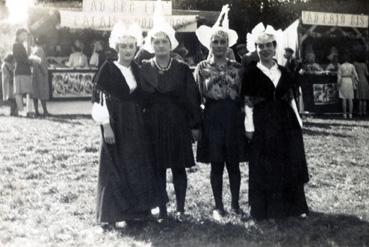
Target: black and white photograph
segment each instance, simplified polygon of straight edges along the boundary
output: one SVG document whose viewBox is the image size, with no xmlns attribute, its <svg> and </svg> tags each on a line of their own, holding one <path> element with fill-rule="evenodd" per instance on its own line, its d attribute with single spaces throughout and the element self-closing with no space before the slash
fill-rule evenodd
<svg viewBox="0 0 369 247">
<path fill-rule="evenodd" d="M 369 247 L 369 1 L 364 0 L 0 0 L 0 246 L 9 247 L 77 246 L 82 247 L 172 247 L 225 246 L 280 247 Z"/>
</svg>

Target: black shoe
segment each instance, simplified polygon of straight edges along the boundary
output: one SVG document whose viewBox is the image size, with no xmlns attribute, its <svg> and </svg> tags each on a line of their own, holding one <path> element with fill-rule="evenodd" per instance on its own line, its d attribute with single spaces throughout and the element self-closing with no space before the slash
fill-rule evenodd
<svg viewBox="0 0 369 247">
<path fill-rule="evenodd" d="M 104 232 L 109 232 L 114 230 L 115 228 L 115 223 L 109 223 L 101 225 L 102 228 Z"/>
<path fill-rule="evenodd" d="M 160 208 L 160 210 L 157 221 L 159 222 L 157 223 L 165 223 L 168 219 L 168 214 L 166 208 Z"/>
<path fill-rule="evenodd" d="M 232 208 L 232 214 L 233 214 L 240 218 L 242 220 L 240 221 L 244 221 L 248 220 L 247 214 L 240 208 Z"/>
<path fill-rule="evenodd" d="M 185 218 L 184 212 L 180 211 L 178 211 L 175 213 L 175 217 L 174 217 L 176 221 L 180 223 L 184 222 Z"/>
<path fill-rule="evenodd" d="M 236 215 L 243 216 L 245 215 L 244 211 L 240 208 L 232 208 L 232 213 Z"/>
</svg>

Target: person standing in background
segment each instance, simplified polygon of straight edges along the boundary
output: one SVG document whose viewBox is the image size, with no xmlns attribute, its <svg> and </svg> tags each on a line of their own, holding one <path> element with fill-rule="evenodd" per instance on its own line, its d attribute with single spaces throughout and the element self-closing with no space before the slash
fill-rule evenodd
<svg viewBox="0 0 369 247">
<path fill-rule="evenodd" d="M 329 56 L 329 57 L 331 61 L 332 62 L 328 64 L 326 68 L 327 71 L 332 72 L 337 72 L 340 65 L 338 61 L 338 56 L 339 55 L 335 54 L 331 56 Z"/>
<path fill-rule="evenodd" d="M 93 45 L 93 52 L 91 56 L 89 61 L 89 65 L 92 67 L 96 67 L 100 68 L 106 58 L 104 51 L 104 45 L 102 41 L 98 40 L 96 40 Z"/>
<path fill-rule="evenodd" d="M 241 43 L 236 46 L 236 55 L 237 53 L 236 60 L 237 62 L 241 63 L 242 58 L 246 55 L 248 51 L 247 50 L 246 44 L 245 43 Z"/>
<path fill-rule="evenodd" d="M 77 39 L 72 46 L 72 52 L 69 57 L 69 59 L 66 63 L 66 64 L 68 67 L 77 68 L 81 68 L 88 67 L 88 61 L 87 57 L 83 52 L 81 42 L 80 43 Z"/>
<path fill-rule="evenodd" d="M 25 44 L 28 40 L 28 33 L 25 28 L 21 28 L 16 31 L 16 40 L 13 46 L 13 53 L 15 62 L 14 81 L 14 90 L 17 107 L 18 112 L 20 115 L 29 116 L 30 114 L 30 98 L 33 92 L 32 82 L 31 69 L 32 61 L 39 62 L 39 59 L 29 57 L 26 48 Z M 26 111 L 24 111 L 23 102 L 23 96 L 26 95 Z"/>
<path fill-rule="evenodd" d="M 284 66 L 289 72 L 294 73 L 295 73 L 297 64 L 296 63 L 295 59 L 293 57 L 294 50 L 292 48 L 286 47 L 288 48 L 285 48 L 284 58 L 286 59 L 286 62 Z"/>
<path fill-rule="evenodd" d="M 367 66 L 363 59 L 359 61 L 355 61 L 354 64 L 358 77 L 357 93 L 356 97 L 359 101 L 359 110 L 358 112 L 359 116 L 366 116 L 367 114 L 367 102 L 369 99 L 369 87 L 368 80 L 369 74 Z"/>
<path fill-rule="evenodd" d="M 45 52 L 43 48 L 45 41 L 43 37 L 36 37 L 34 43 L 35 41 L 35 45 L 32 51 L 32 55 L 40 58 L 40 63 L 33 63 L 32 83 L 33 89 L 33 98 L 35 111 L 35 115 L 39 117 L 38 102 L 40 100 L 43 110 L 43 115 L 48 116 L 49 114 L 47 108 L 46 101 L 50 99 L 50 91 L 48 73 L 48 67 Z"/>
<path fill-rule="evenodd" d="M 17 110 L 16 103 L 14 97 L 14 56 L 11 54 L 7 54 L 4 59 L 3 63 L 1 67 L 2 71 L 2 88 L 3 100 L 7 102 L 10 106 L 10 115 L 12 116 L 16 116 L 17 114 L 16 108 Z"/>
<path fill-rule="evenodd" d="M 355 67 L 350 61 L 350 57 L 347 53 L 343 57 L 343 63 L 339 66 L 337 74 L 337 83 L 339 92 L 339 96 L 342 100 L 343 118 L 348 118 L 352 119 L 353 107 L 354 91 L 357 87 L 357 83 L 358 77 Z M 348 116 L 347 113 L 347 101 L 348 103 Z"/>
</svg>

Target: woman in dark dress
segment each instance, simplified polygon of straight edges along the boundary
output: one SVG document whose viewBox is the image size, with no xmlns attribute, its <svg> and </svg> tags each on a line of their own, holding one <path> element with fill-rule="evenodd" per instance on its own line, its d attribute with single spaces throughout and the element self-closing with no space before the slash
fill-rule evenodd
<svg viewBox="0 0 369 247">
<path fill-rule="evenodd" d="M 195 166 L 191 141 L 191 133 L 196 140 L 201 119 L 199 92 L 190 69 L 186 64 L 179 62 L 171 57 L 170 53 L 178 44 L 175 38 L 175 32 L 171 26 L 163 21 L 155 24 L 153 29 L 149 31 L 145 45 L 147 50 L 155 53 L 155 57 L 149 60 L 143 61 L 141 72 L 142 89 L 146 94 L 147 99 L 146 104 L 146 114 L 147 126 L 150 133 L 154 154 L 159 175 L 159 192 L 162 203 L 168 200 L 166 189 L 166 171 L 169 167 L 172 171 L 177 206 L 177 211 L 175 216 L 178 221 L 183 221 L 187 183 L 187 177 L 185 168 Z M 166 202 L 160 205 L 159 222 L 167 218 L 167 213 Z"/>
<path fill-rule="evenodd" d="M 118 61 L 105 60 L 94 80 L 94 92 L 92 117 L 101 125 L 102 135 L 100 154 L 100 164 L 98 180 L 97 211 L 97 222 L 112 228 L 116 222 L 137 220 L 144 219 L 150 215 L 150 210 L 158 205 L 156 194 L 156 178 L 148 136 L 144 127 L 144 122 L 140 100 L 139 67 L 132 61 L 138 45 L 142 39 L 138 25 L 129 28 L 119 22 L 113 29 L 109 42 L 111 47 L 118 52 Z"/>
<path fill-rule="evenodd" d="M 251 208 L 251 216 L 257 220 L 295 216 L 306 217 L 308 210 L 304 190 L 304 185 L 309 180 L 301 127 L 302 123 L 298 113 L 295 100 L 293 96 L 298 87 L 295 79 L 286 69 L 276 63 L 273 58 L 275 54 L 276 44 L 275 37 L 268 27 L 264 32 L 255 34 L 255 43 L 260 62 L 250 64 L 243 76 L 242 94 L 245 98 L 245 121 L 246 135 L 251 141 L 251 150 L 249 168 L 249 201 Z"/>
<path fill-rule="evenodd" d="M 25 45 L 28 40 L 28 34 L 27 30 L 23 28 L 19 28 L 16 32 L 16 40 L 13 46 L 13 54 L 15 62 L 14 79 L 14 91 L 18 114 L 25 116 L 30 116 L 30 98 L 33 92 L 32 83 L 32 78 L 31 69 L 32 63 L 39 63 L 41 59 L 30 56 L 29 58 Z M 26 109 L 24 112 L 23 102 L 23 98 L 26 94 Z"/>
<path fill-rule="evenodd" d="M 239 162 L 246 161 L 246 141 L 243 124 L 242 102 L 240 97 L 241 81 L 239 75 L 240 64 L 233 60 L 229 60 L 226 56 L 227 48 L 233 45 L 237 42 L 238 36 L 236 32 L 226 27 L 214 27 L 200 26 L 196 33 L 199 41 L 209 49 L 213 55 L 212 57 L 199 63 L 195 70 L 195 78 L 200 90 L 204 106 L 204 118 L 200 141 L 199 139 L 197 150 L 197 161 L 205 163 L 211 163 L 210 181 L 215 201 L 215 208 L 213 211 L 213 218 L 220 221 L 225 214 L 222 198 L 223 177 L 224 167 L 226 166 L 228 173 L 232 198 L 232 212 L 243 217 L 243 212 L 240 208 L 239 203 L 239 197 L 241 178 Z"/>
</svg>

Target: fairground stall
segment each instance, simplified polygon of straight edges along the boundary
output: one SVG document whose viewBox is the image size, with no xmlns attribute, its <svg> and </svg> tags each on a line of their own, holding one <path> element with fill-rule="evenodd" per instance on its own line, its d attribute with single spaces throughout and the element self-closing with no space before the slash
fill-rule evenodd
<svg viewBox="0 0 369 247">
<path fill-rule="evenodd" d="M 301 75 L 302 79 L 303 111 L 318 113 L 324 113 L 341 112 L 341 103 L 338 97 L 337 82 L 337 72 L 338 64 L 342 62 L 342 58 L 344 54 L 349 55 L 353 61 L 355 60 L 366 61 L 368 57 L 368 15 L 359 15 L 336 13 L 330 13 L 306 11 L 302 11 L 300 23 L 297 28 L 298 38 L 298 49 L 297 54 L 303 61 L 297 69 Z"/>
<path fill-rule="evenodd" d="M 76 4 L 72 7 L 68 4 L 61 7 L 49 6 L 39 7 L 33 11 L 33 18 L 30 18 L 29 27 L 32 33 L 38 36 L 42 35 L 46 37 L 47 43 L 47 51 L 49 66 L 49 76 L 52 99 L 77 99 L 90 97 L 92 92 L 92 80 L 97 70 L 97 63 L 92 61 L 93 53 L 97 43 L 101 43 L 107 56 L 116 56 L 113 50 L 108 48 L 108 40 L 112 26 L 119 21 L 133 21 L 139 24 L 146 33 L 152 26 L 155 8 L 160 7 L 161 12 L 177 31 L 176 36 L 180 43 L 178 53 L 185 57 L 191 67 L 205 57 L 202 52 L 201 47 L 194 34 L 197 27 L 204 19 L 214 22 L 220 12 L 173 10 L 171 1 L 159 1 L 141 0 L 137 1 L 131 0 L 83 0 L 81 5 Z M 81 62 L 76 64 L 71 62 L 71 56 L 74 46 L 78 46 L 84 55 Z"/>
</svg>

